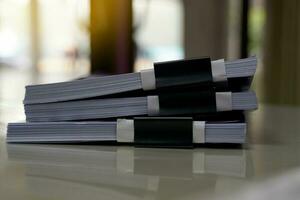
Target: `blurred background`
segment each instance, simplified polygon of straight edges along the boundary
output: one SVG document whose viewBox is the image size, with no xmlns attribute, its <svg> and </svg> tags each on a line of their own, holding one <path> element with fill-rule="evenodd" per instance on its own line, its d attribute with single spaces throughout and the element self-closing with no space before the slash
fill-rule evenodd
<svg viewBox="0 0 300 200">
<path fill-rule="evenodd" d="M 86 76 L 92 73 L 112 74 L 129 72 L 151 67 L 153 62 L 166 60 L 209 56 L 214 59 L 223 58 L 228 60 L 246 57 L 252 55 L 257 55 L 259 59 L 259 64 L 253 87 L 257 92 L 260 103 L 294 106 L 300 104 L 300 96 L 297 91 L 300 87 L 300 60 L 298 56 L 300 52 L 300 42 L 299 38 L 300 24 L 300 2 L 296 0 L 283 1 L 277 0 L 178 0 L 8 0 L 0 0 L 0 121 L 4 130 L 4 124 L 10 121 L 25 120 L 22 102 L 24 95 L 24 86 L 28 84 L 53 82 L 69 80 Z"/>
</svg>

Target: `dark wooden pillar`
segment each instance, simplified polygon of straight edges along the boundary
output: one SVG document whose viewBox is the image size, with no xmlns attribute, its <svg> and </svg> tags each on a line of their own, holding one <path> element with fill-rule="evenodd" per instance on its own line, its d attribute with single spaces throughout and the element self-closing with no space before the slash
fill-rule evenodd
<svg viewBox="0 0 300 200">
<path fill-rule="evenodd" d="M 263 96 L 262 100 L 267 103 L 278 104 L 300 105 L 300 42 L 300 11 L 299 13 L 300 6 L 300 2 L 296 0 L 283 1 L 279 0 L 266 0 L 266 26 L 264 44 L 263 76 L 262 82 Z"/>
<path fill-rule="evenodd" d="M 90 0 L 90 4 L 91 8 L 90 13 L 90 30 L 91 52 L 91 73 L 106 73 L 110 74 L 131 72 L 133 69 L 133 57 L 132 22 L 132 0 Z"/>
<path fill-rule="evenodd" d="M 184 21 L 185 31 L 184 35 L 185 52 L 185 56 L 189 57 L 210 56 L 212 59 L 223 58 L 227 56 L 228 26 L 228 0 L 221 1 L 217 0 L 183 0 L 184 6 Z"/>
<path fill-rule="evenodd" d="M 242 1 L 241 18 L 241 45 L 240 49 L 241 53 L 241 58 L 244 58 L 248 57 L 248 26 L 249 22 L 248 24 L 249 4 L 249 0 L 244 0 Z"/>
</svg>

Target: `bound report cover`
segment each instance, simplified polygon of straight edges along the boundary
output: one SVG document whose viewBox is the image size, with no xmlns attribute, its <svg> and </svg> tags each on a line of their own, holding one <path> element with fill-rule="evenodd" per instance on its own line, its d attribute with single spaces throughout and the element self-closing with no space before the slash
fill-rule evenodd
<svg viewBox="0 0 300 200">
<path fill-rule="evenodd" d="M 231 118 L 228 122 L 225 117 L 223 121 L 219 119 L 216 121 L 205 121 L 200 116 L 197 120 L 190 117 L 141 117 L 132 119 L 119 119 L 115 121 L 73 122 L 37 122 L 15 123 L 9 123 L 7 131 L 7 142 L 22 143 L 67 143 L 98 142 L 130 143 L 139 146 L 148 146 L 192 148 L 195 144 L 212 143 L 229 143 L 240 144 L 245 142 L 246 130 L 246 124 L 243 118 Z"/>
<path fill-rule="evenodd" d="M 253 110 L 257 108 L 257 102 L 255 93 L 250 91 L 238 92 L 216 92 L 212 90 L 207 91 L 193 91 L 169 93 L 162 93 L 157 95 L 137 97 L 119 98 L 95 99 L 62 102 L 39 104 L 33 104 L 25 105 L 26 120 L 29 122 L 65 121 L 92 120 L 123 117 L 144 116 L 165 116 L 194 115 L 205 113 L 211 113 L 227 111 L 248 110 Z"/>
<path fill-rule="evenodd" d="M 208 58 L 193 59 L 187 60 L 178 60 L 165 62 L 155 63 L 153 69 L 144 70 L 140 72 L 107 76 L 96 76 L 77 80 L 58 83 L 35 85 L 26 86 L 26 90 L 24 104 L 34 104 L 56 102 L 108 96 L 111 95 L 122 94 L 128 92 L 159 91 L 174 87 L 178 87 L 192 85 L 227 88 L 232 91 L 248 89 L 251 83 L 252 78 L 256 70 L 257 61 L 256 57 L 250 57 L 248 58 L 224 62 L 223 59 L 212 61 Z"/>
</svg>

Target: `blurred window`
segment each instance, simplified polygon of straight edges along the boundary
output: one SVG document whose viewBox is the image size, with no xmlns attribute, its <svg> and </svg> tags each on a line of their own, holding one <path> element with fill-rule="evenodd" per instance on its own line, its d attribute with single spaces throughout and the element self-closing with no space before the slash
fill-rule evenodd
<svg viewBox="0 0 300 200">
<path fill-rule="evenodd" d="M 249 55 L 251 55 L 255 54 L 259 56 L 262 56 L 263 38 L 264 37 L 263 33 L 265 22 L 266 13 L 265 8 L 265 1 L 263 0 L 251 0 L 250 3 L 249 13 L 248 32 L 249 37 L 247 38 L 249 39 L 248 44 L 248 49 Z"/>
<path fill-rule="evenodd" d="M 48 73 L 54 72 L 70 71 L 75 71 L 80 74 L 85 74 L 89 72 L 89 33 L 88 29 L 89 19 L 89 0 L 39 0 L 38 3 L 38 25 L 40 32 L 39 38 L 40 42 L 40 59 L 38 63 L 39 70 Z"/>
<path fill-rule="evenodd" d="M 134 29 L 134 39 L 136 47 L 136 54 L 135 69 L 136 71 L 150 67 L 152 62 L 175 59 L 179 59 L 184 57 L 183 40 L 183 7 L 181 0 L 133 0 Z"/>
<path fill-rule="evenodd" d="M 30 66 L 30 41 L 29 14 L 29 0 L 1 0 L 0 3 L 0 65 L 5 66 L 17 68 L 26 68 Z"/>
</svg>

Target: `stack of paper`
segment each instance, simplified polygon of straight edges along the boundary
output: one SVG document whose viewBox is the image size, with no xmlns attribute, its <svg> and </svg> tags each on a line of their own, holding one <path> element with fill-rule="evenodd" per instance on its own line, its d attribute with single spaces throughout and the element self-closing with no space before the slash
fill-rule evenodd
<svg viewBox="0 0 300 200">
<path fill-rule="evenodd" d="M 132 144 L 140 146 L 181 147 L 193 147 L 198 144 L 205 143 L 236 143 L 241 144 L 245 142 L 247 126 L 244 117 L 244 111 L 254 110 L 258 107 L 255 93 L 249 90 L 256 69 L 257 61 L 255 56 L 249 58 L 226 62 L 222 59 L 213 61 L 208 58 L 204 58 L 189 60 L 181 60 L 158 63 L 154 63 L 154 68 L 135 73 L 98 77 L 91 77 L 67 82 L 48 84 L 27 86 L 24 102 L 27 123 L 10 123 L 8 127 L 7 141 L 19 143 L 65 143 L 98 142 L 103 145 L 107 142 Z"/>
</svg>

